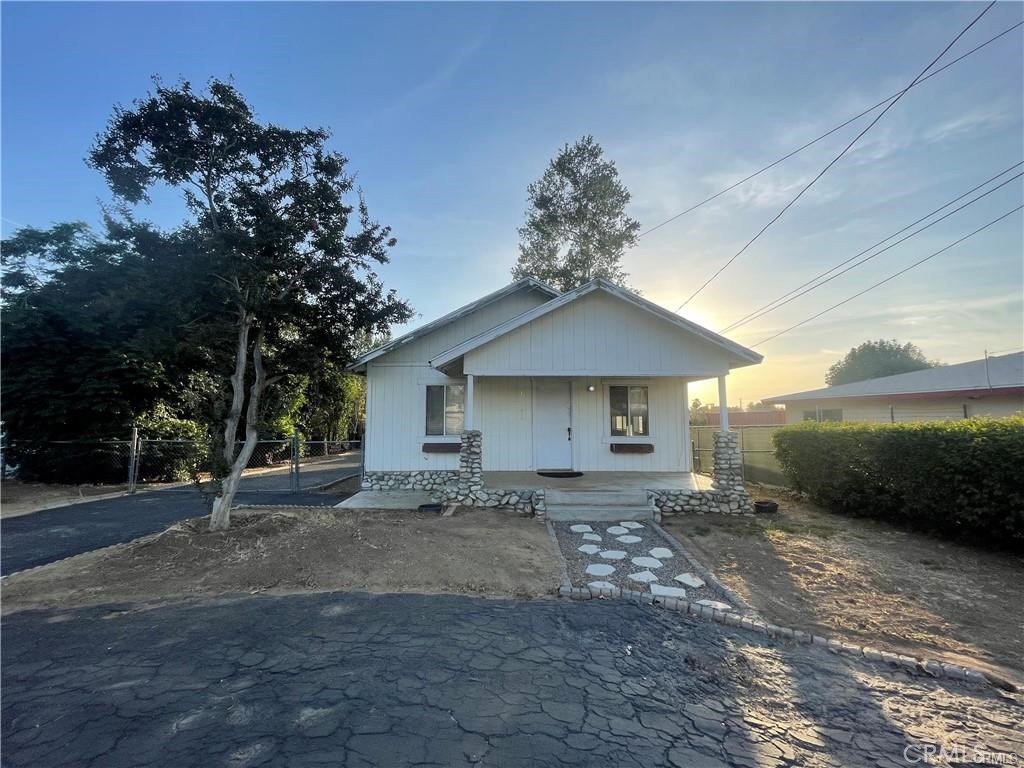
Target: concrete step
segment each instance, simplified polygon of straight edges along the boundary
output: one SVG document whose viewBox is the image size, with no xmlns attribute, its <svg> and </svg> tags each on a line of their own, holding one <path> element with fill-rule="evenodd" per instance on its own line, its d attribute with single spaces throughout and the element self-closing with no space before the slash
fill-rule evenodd
<svg viewBox="0 0 1024 768">
<path fill-rule="evenodd" d="M 548 518 L 554 521 L 607 522 L 652 520 L 654 516 L 654 509 L 651 505 L 619 506 L 591 506 L 552 504 L 546 501 L 547 509 L 546 513 Z"/>
<path fill-rule="evenodd" d="M 647 491 L 642 489 L 637 490 L 619 491 L 545 489 L 545 499 L 548 504 L 571 506 L 599 507 L 610 506 L 619 507 L 648 506 L 648 501 Z"/>
</svg>

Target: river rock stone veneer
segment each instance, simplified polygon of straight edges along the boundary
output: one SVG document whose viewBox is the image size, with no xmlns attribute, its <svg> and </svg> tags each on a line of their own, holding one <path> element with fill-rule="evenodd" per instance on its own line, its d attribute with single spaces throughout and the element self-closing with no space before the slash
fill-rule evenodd
<svg viewBox="0 0 1024 768">
<path fill-rule="evenodd" d="M 458 472 L 453 470 L 422 470 L 418 471 L 394 472 L 365 472 L 361 485 L 364 490 L 420 490 L 430 492 L 440 500 L 440 496 L 448 485 L 455 483 L 458 479 Z"/>
</svg>

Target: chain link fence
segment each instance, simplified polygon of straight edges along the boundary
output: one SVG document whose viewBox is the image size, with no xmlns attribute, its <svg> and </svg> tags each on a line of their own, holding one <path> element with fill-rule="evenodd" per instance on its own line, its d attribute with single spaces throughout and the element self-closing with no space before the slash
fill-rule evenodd
<svg viewBox="0 0 1024 768">
<path fill-rule="evenodd" d="M 739 447 L 741 452 L 743 477 L 747 481 L 781 486 L 786 485 L 786 480 L 775 456 L 772 436 L 782 426 L 776 425 L 768 426 L 731 426 L 730 431 L 739 433 Z M 714 467 L 713 434 L 720 429 L 716 426 L 691 426 L 691 435 L 693 443 L 694 471 L 710 475 Z"/>
<path fill-rule="evenodd" d="M 129 440 L 104 440 L 12 442 L 0 446 L 0 477 L 52 484 L 75 485 L 106 485 L 125 488 L 130 494 L 141 488 L 155 488 L 189 490 L 212 481 L 213 457 L 207 441 L 141 438 L 134 435 Z M 240 491 L 273 493 L 309 491 L 361 473 L 361 440 L 329 441 L 309 441 L 296 436 L 289 439 L 258 441 L 243 473 Z"/>
</svg>

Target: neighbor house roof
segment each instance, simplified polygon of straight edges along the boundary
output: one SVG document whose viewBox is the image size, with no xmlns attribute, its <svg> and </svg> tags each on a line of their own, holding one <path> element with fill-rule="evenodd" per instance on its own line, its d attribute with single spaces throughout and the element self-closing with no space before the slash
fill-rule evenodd
<svg viewBox="0 0 1024 768">
<path fill-rule="evenodd" d="M 367 352 L 350 365 L 348 369 L 352 371 L 364 371 L 367 363 L 398 348 L 449 324 L 507 296 L 523 289 L 533 289 L 554 297 L 560 295 L 556 289 L 534 278 L 524 278 L 500 289 L 391 341 Z"/>
<path fill-rule="evenodd" d="M 917 371 L 807 391 L 765 398 L 764 403 L 783 403 L 792 401 L 825 400 L 845 398 L 955 394 L 1024 389 L 1024 352 L 1000 356 L 995 356 L 953 365 L 944 365 Z"/>
<path fill-rule="evenodd" d="M 467 353 L 564 306 L 596 291 L 603 291 L 633 305 L 705 340 L 723 349 L 732 355 L 738 366 L 756 364 L 762 362 L 763 356 L 643 298 L 636 293 L 603 279 L 597 278 L 573 290 L 568 291 L 545 303 L 477 335 L 437 355 L 429 361 L 432 367 L 440 368 L 451 363 Z"/>
</svg>

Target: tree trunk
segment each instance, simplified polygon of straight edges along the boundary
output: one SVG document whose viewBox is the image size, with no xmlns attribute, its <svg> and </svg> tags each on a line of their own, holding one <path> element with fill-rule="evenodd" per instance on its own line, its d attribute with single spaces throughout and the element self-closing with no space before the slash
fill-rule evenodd
<svg viewBox="0 0 1024 768">
<path fill-rule="evenodd" d="M 220 494 L 215 498 L 212 509 L 210 523 L 210 530 L 226 530 L 230 524 L 230 514 L 234 497 L 238 490 L 243 472 L 248 465 L 258 441 L 258 431 L 257 427 L 260 399 L 266 384 L 266 377 L 262 359 L 262 350 L 263 334 L 261 330 L 256 339 L 253 351 L 254 381 L 250 389 L 249 400 L 246 416 L 246 438 L 226 477 L 222 481 Z M 238 413 L 228 416 L 227 421 L 235 420 L 231 440 L 231 448 L 234 448 L 234 436 L 237 432 L 237 424 L 240 417 L 241 405 L 239 404 Z M 247 337 L 251 319 L 240 328 L 239 338 Z M 242 381 L 244 384 L 244 350 L 243 355 Z M 236 379 L 234 375 L 232 381 L 234 388 Z M 226 447 L 225 456 L 230 455 Z"/>
</svg>

